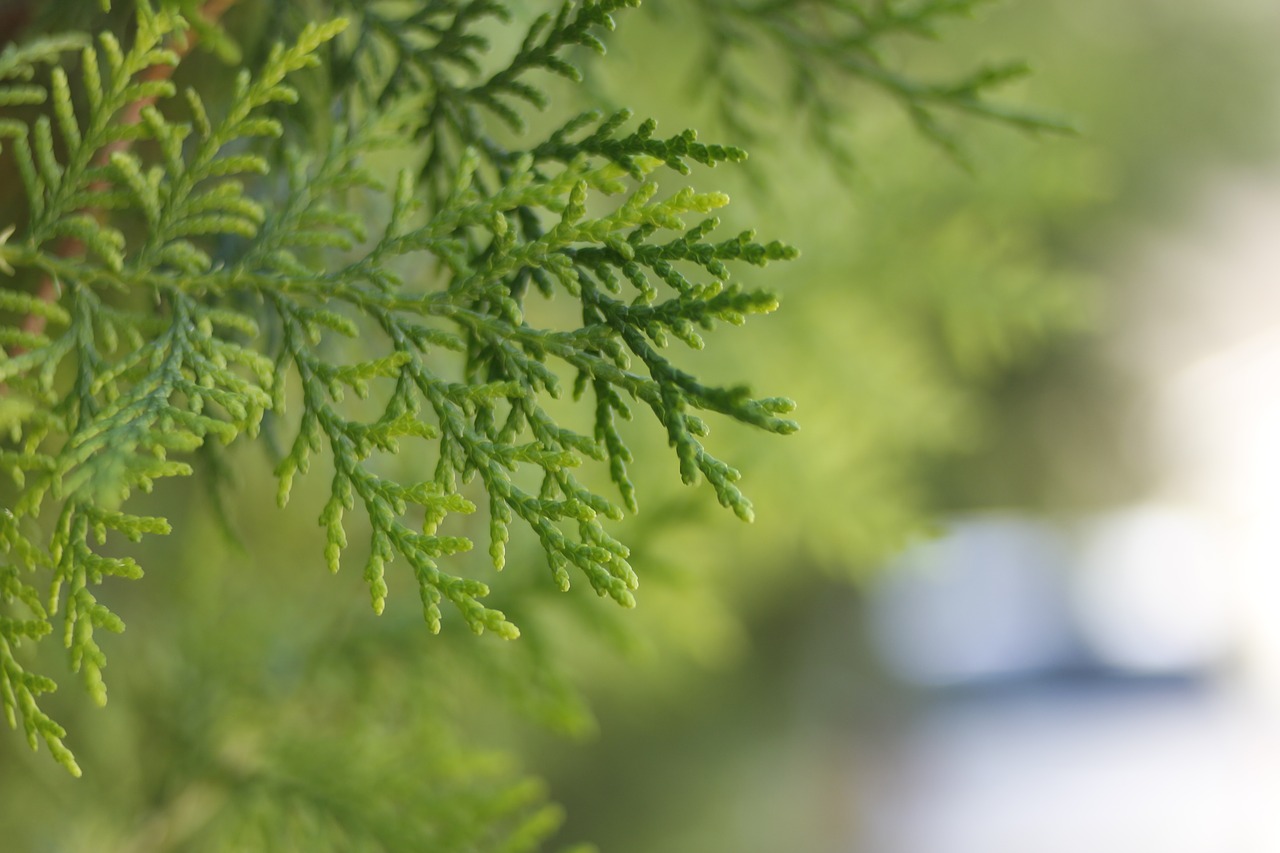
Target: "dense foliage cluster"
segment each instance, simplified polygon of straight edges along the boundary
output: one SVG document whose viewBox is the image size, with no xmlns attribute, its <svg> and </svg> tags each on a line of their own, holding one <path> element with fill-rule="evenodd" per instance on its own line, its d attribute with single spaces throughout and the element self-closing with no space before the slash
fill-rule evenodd
<svg viewBox="0 0 1280 853">
<path fill-rule="evenodd" d="M 736 269 L 795 257 L 792 247 L 747 233 L 715 235 L 725 194 L 670 185 L 696 167 L 743 161 L 742 149 L 700 142 L 692 130 L 665 137 L 626 110 L 581 112 L 530 142 L 524 106 L 548 109 L 547 74 L 580 81 L 580 66 L 631 0 L 582 0 L 533 19 L 509 59 L 494 63 L 490 39 L 511 24 L 511 10 L 492 0 L 282 5 L 253 44 L 217 23 L 229 2 L 137 2 L 66 33 L 54 10 L 0 53 L 0 157 L 14 174 L 11 222 L 0 222 L 1 465 L 11 481 L 0 521 L 0 695 L 8 720 L 78 775 L 63 729 L 40 705 L 55 683 L 30 665 L 29 647 L 57 632 L 95 702 L 105 703 L 104 654 L 95 633 L 124 627 L 94 591 L 108 578 L 141 578 L 143 569 L 116 540 L 170 533 L 170 520 L 131 512 L 130 494 L 200 468 L 214 490 L 225 445 L 258 438 L 272 455 L 281 504 L 318 458 L 331 477 L 321 516 L 324 559 L 337 571 L 357 512 L 368 537 L 363 573 L 377 613 L 388 596 L 387 563 L 403 565 L 416 581 L 429 630 L 450 619 L 513 639 L 519 629 L 486 601 L 489 585 L 454 568 L 450 557 L 473 546 L 450 516 L 483 512 L 492 566 L 502 569 L 512 524 L 531 531 L 560 590 L 576 580 L 628 607 L 639 582 L 626 545 L 605 525 L 639 509 L 622 422 L 646 411 L 664 432 L 683 483 L 709 482 L 719 502 L 745 521 L 753 516 L 737 470 L 704 446 L 713 414 L 779 435 L 795 431 L 790 400 L 699 380 L 669 343 L 700 351 L 706 331 L 775 309 L 775 295 L 738 284 Z M 720 83 L 729 127 L 750 130 L 738 109 L 753 96 L 724 65 L 759 41 L 782 55 L 821 142 L 835 110 L 817 83 L 830 69 L 890 90 L 929 137 L 954 146 L 932 111 L 941 105 L 1038 129 L 1050 123 L 990 105 L 983 95 L 1018 69 L 983 70 L 950 84 L 923 84 L 891 71 L 874 48 L 881 38 L 928 29 L 977 2 L 743 3 L 702 0 L 695 9 L 710 33 L 709 78 Z M 519 787 L 445 843 L 440 821 L 395 843 L 432 839 L 442 849 L 470 849 L 498 818 L 539 798 Z M 182 74 L 198 45 L 229 63 L 212 83 Z M 549 818 L 536 810 L 508 850 L 536 845 Z M 387 465 L 404 445 L 420 460 L 407 481 Z M 351 814 L 351 825 L 380 827 L 376 816 Z"/>
<path fill-rule="evenodd" d="M 50 99 L 53 115 L 4 125 L 26 192 L 31 221 L 5 247 L 6 267 L 49 276 L 64 295 L 50 304 L 35 294 L 6 290 L 6 309 L 50 321 L 41 331 L 9 328 L 4 368 L 15 446 L 4 458 L 23 491 L 6 518 L 7 584 L 27 612 L 5 639 L 5 704 L 68 763 L 59 728 L 34 703 L 50 682 L 23 669 L 10 649 L 49 630 L 48 612 L 60 610 L 73 663 L 99 701 L 105 700 L 95 629 L 121 630 L 118 618 L 95 600 L 92 588 L 106 576 L 138 577 L 134 561 L 96 554 L 87 537 L 169 532 L 167 522 L 120 511 L 131 490 L 192 470 L 180 457 L 205 443 L 257 435 L 266 411 L 283 412 L 290 371 L 302 389 L 297 435 L 277 466 L 282 504 L 316 452 L 331 453 L 335 471 L 324 515 L 328 562 L 335 571 L 347 542 L 342 515 L 358 505 L 372 520 L 371 554 L 364 569 L 376 611 L 384 606 L 384 563 L 399 556 L 419 579 L 426 622 L 439 630 L 442 600 L 453 604 L 470 627 L 515 637 L 517 628 L 481 602 L 487 586 L 442 570 L 437 561 L 472 544 L 436 531 L 448 513 L 474 511 L 460 484 L 478 476 L 488 503 L 491 559 L 501 568 L 509 524 L 516 518 L 534 528 L 561 588 L 576 567 L 600 593 L 630 605 L 637 580 L 624 547 L 600 523 L 622 510 L 574 476 L 584 457 L 605 461 L 629 509 L 636 506 L 616 417 L 645 405 L 666 428 L 687 483 L 706 475 L 723 504 L 750 518 L 735 470 L 703 450 L 700 411 L 714 411 L 778 433 L 791 431 L 787 400 L 753 400 L 745 389 L 706 387 L 660 352 L 669 335 L 697 348 L 697 329 L 774 308 L 774 297 L 732 285 L 726 261 L 761 263 L 793 254 L 783 244 L 759 244 L 748 234 L 709 243 L 714 218 L 687 227 L 682 216 L 707 214 L 727 199 L 686 189 L 659 199 L 652 171 L 741 157 L 739 150 L 698 144 L 691 134 L 657 140 L 650 123 L 621 136 L 625 115 L 578 117 L 529 151 L 505 151 L 482 132 L 482 107 L 513 124 L 519 120 L 502 95 L 539 99 L 522 74 L 537 67 L 578 74 L 558 53 L 569 44 L 598 44 L 592 29 L 612 26 L 613 3 L 568 7 L 537 22 L 511 66 L 476 85 L 437 98 L 418 127 L 394 108 L 398 99 L 417 97 L 443 60 L 477 69 L 483 42 L 462 30 L 468 21 L 500 10 L 484 3 L 453 11 L 454 40 L 438 37 L 440 9 L 393 25 L 374 10 L 354 9 L 363 39 L 331 49 L 356 70 L 334 105 L 343 115 L 321 157 L 284 143 L 288 185 L 269 204 L 246 191 L 247 177 L 271 172 L 267 158 L 243 141 L 284 133 L 268 106 L 298 99 L 286 81 L 349 25 L 345 18 L 308 26 L 255 74 L 242 73 L 221 115 L 211 112 L 197 90 L 145 78 L 147 70 L 180 61 L 167 42 L 183 24 L 177 13 L 138 6 L 138 27 L 127 51 L 110 33 L 80 51 L 78 106 L 66 70 L 55 65 L 47 91 L 24 80 L 8 90 L 9 103 Z M 421 168 L 431 202 L 425 214 L 410 171 L 401 172 L 385 226 L 369 236 L 362 216 L 342 208 L 383 188 L 359 160 L 394 132 L 420 135 L 429 151 Z M 401 440 L 438 441 L 433 475 L 402 484 L 380 475 L 370 457 L 396 451 Z M 553 361 L 575 371 L 575 396 L 594 397 L 594 435 L 562 427 L 544 408 L 540 397 L 562 394 Z M 530 283 L 547 297 L 560 290 L 582 301 L 582 327 L 556 331 L 525 322 L 523 302 Z M 10 53 L 9 78 L 28 78 L 67 44 L 44 41 Z M 329 337 L 366 338 L 375 328 L 386 343 L 345 364 Z M 343 406 L 345 391 L 367 397 L 382 380 L 391 386 L 372 418 Z M 48 542 L 27 531 L 47 501 L 58 501 L 60 517 Z M 406 281 L 402 261 L 430 255 L 433 273 Z M 589 216 L 590 196 L 623 198 L 609 210 Z M 464 355 L 462 382 L 448 376 L 449 351 Z M 32 583 L 44 571 L 56 579 L 47 602 Z M 528 467 L 540 471 L 535 491 L 521 486 L 517 473 Z M 147 165 L 133 149 L 154 144 L 158 162 Z M 146 102 L 136 124 L 118 118 L 138 102 Z M 383 80 L 376 72 L 387 49 L 397 51 Z M 84 244 L 83 255 L 58 250 L 67 238 Z M 690 280 L 680 266 L 704 269 L 705 281 Z"/>
</svg>

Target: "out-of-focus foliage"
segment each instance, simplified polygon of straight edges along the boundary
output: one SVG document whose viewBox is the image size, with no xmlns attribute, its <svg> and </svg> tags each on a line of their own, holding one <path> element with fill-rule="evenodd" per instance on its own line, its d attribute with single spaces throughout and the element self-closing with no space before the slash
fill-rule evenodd
<svg viewBox="0 0 1280 853">
<path fill-rule="evenodd" d="M 992 0 L 924 0 L 853 2 L 842 0 L 800 0 L 793 2 L 726 0 L 697 0 L 688 4 L 659 3 L 707 32 L 696 66 L 699 94 L 711 97 L 719 119 L 737 138 L 755 138 L 782 113 L 802 121 L 811 143 L 836 165 L 846 169 L 856 162 L 855 154 L 837 137 L 849 115 L 847 89 L 856 83 L 889 96 L 902 108 L 920 134 L 960 160 L 967 159 L 962 141 L 942 115 L 947 114 L 983 118 L 1031 131 L 1068 131 L 1072 127 L 1061 119 L 1011 106 L 991 97 L 994 90 L 1030 75 L 1030 65 L 1022 60 L 988 63 L 927 77 L 910 70 L 894 55 L 905 41 L 937 39 L 948 24 L 974 16 L 992 6 Z"/>
</svg>

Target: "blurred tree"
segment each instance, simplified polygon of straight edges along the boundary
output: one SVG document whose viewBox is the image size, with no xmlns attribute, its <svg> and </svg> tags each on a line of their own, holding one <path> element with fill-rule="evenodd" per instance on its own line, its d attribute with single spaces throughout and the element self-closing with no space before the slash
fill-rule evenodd
<svg viewBox="0 0 1280 853">
<path fill-rule="evenodd" d="M 564 672 L 591 657 L 582 641 L 635 642 L 638 633 L 569 590 L 576 572 L 597 593 L 632 606 L 640 568 L 660 579 L 676 538 L 650 537 L 651 524 L 698 517 L 671 497 L 627 536 L 638 493 L 661 494 L 658 440 L 674 448 L 681 481 L 708 480 L 721 504 L 750 520 L 737 471 L 708 452 L 706 411 L 774 433 L 792 432 L 789 399 L 753 397 L 740 380 L 787 388 L 843 415 L 813 446 L 833 475 L 805 500 L 834 554 L 864 564 L 919 527 L 928 514 L 915 489 L 920 457 L 956 448 L 971 428 L 970 400 L 935 365 L 982 372 L 1078 314 L 1071 278 L 1042 282 L 1035 261 L 992 281 L 967 253 L 986 228 L 968 215 L 919 220 L 933 256 L 956 260 L 940 278 L 886 268 L 855 287 L 826 291 L 784 331 L 788 353 L 728 369 L 717 327 L 776 307 L 774 294 L 741 286 L 729 265 L 794 258 L 791 247 L 741 234 L 711 242 L 724 194 L 687 188 L 659 197 L 671 174 L 745 159 L 740 148 L 700 143 L 691 130 L 665 138 L 623 109 L 553 112 L 532 131 L 520 106 L 611 99 L 606 90 L 556 92 L 540 71 L 577 83 L 585 49 L 599 51 L 623 0 L 570 3 L 537 18 L 493 2 L 239 4 L 177 0 L 96 10 L 81 3 L 9 4 L 1 21 L 10 43 L 0 55 L 4 186 L 0 358 L 8 510 L 0 518 L 4 610 L 0 625 L 0 695 L 10 722 L 84 780 L 77 789 L 23 752 L 5 748 L 6 772 L 32 781 L 7 788 L 1 805 L 20 849 L 534 849 L 560 821 L 540 787 L 470 741 L 497 738 L 495 697 L 568 733 L 592 725 Z M 991 103 L 987 91 L 1024 73 L 1022 65 L 992 66 L 935 83 L 888 59 L 898 43 L 985 4 L 977 0 L 813 2 L 658 4 L 656 21 L 688 40 L 673 55 L 692 61 L 729 134 L 753 138 L 762 108 L 804 122 L 826 162 L 794 158 L 783 177 L 757 172 L 804 243 L 841 239 L 840 202 L 789 195 L 813 175 L 854 164 L 840 138 L 841 86 L 859 80 L 899 101 L 926 137 L 958 157 L 965 149 L 944 122 L 947 109 L 1031 129 L 1062 130 L 1056 122 Z M 445 636 L 425 642 L 419 618 L 393 609 L 375 622 L 351 612 L 350 598 L 301 581 L 296 507 L 321 520 L 328 565 L 357 550 L 375 611 L 409 585 L 432 632 L 450 617 L 520 642 L 509 647 Z M 714 656 L 732 634 L 733 581 L 713 576 L 658 592 L 657 616 L 686 649 Z M 53 691 L 48 636 L 57 629 L 92 698 L 105 703 L 103 629 L 117 631 L 141 623 L 145 637 L 112 657 L 114 701 L 93 721 Z M 329 489 L 298 488 L 285 521 L 264 521 L 251 496 L 277 490 L 282 504 L 313 462 L 326 468 Z M 209 540 L 221 525 L 198 517 L 204 505 L 241 534 L 242 554 Z M 524 571 L 493 577 L 506 562 L 530 563 L 540 550 L 554 583 Z M 141 577 L 141 566 L 181 566 L 131 591 L 104 580 Z M 276 490 L 253 454 L 232 449 L 255 437 L 272 454 Z M 710 351 L 694 376 L 667 340 Z M 651 411 L 662 430 L 620 430 L 634 408 Z M 886 238 L 870 220 L 857 233 L 866 257 Z M 1036 252 L 1016 235 L 991 251 L 1016 258 Z M 488 539 L 488 564 L 460 556 L 477 537 Z M 636 79 L 657 88 L 672 68 L 648 66 Z M 182 541 L 120 544 L 169 531 L 173 520 Z M 859 358 L 832 355 L 837 339 L 859 341 Z M 164 481 L 197 472 L 194 492 Z M 84 733 L 87 740 L 74 759 L 63 740 Z M 383 573 L 395 558 L 411 571 Z"/>
</svg>

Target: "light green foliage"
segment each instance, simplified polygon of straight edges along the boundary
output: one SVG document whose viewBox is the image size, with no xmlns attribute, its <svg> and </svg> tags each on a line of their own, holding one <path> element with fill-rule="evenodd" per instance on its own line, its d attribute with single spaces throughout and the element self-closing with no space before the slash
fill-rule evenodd
<svg viewBox="0 0 1280 853">
<path fill-rule="evenodd" d="M 257 436 L 265 411 L 283 413 L 291 372 L 302 391 L 296 437 L 276 468 L 282 505 L 316 453 L 333 459 L 332 494 L 322 513 L 328 564 L 336 570 L 347 541 L 344 513 L 359 508 L 372 526 L 365 573 L 375 611 L 384 608 L 384 564 L 399 557 L 417 577 L 427 626 L 439 631 L 446 600 L 472 629 L 517 637 L 516 627 L 483 602 L 488 585 L 441 569 L 440 560 L 472 546 L 469 539 L 437 532 L 447 515 L 476 509 L 460 489 L 476 477 L 488 506 L 491 560 L 501 569 L 511 522 L 528 524 L 546 552 L 554 582 L 564 590 L 577 569 L 597 592 L 630 607 L 638 580 L 625 547 L 601 524 L 623 510 L 574 475 L 584 459 L 605 462 L 627 508 L 637 508 L 626 447 L 614 421 L 642 405 L 664 426 L 685 483 L 708 479 L 722 504 L 749 520 L 738 472 L 703 449 L 707 410 L 774 432 L 790 432 L 789 402 L 703 384 L 663 354 L 669 335 L 698 349 L 698 331 L 775 308 L 773 295 L 744 290 L 730 280 L 729 262 L 763 263 L 795 254 L 781 243 L 759 244 L 749 234 L 711 243 L 712 212 L 728 198 L 685 188 L 661 197 L 655 172 L 742 158 L 740 150 L 698 144 L 691 133 L 657 140 L 651 122 L 623 135 L 627 114 L 580 116 L 526 152 L 503 149 L 483 132 L 480 109 L 518 126 L 507 97 L 540 102 L 525 72 L 579 73 L 558 54 L 569 45 L 601 46 L 591 30 L 610 27 L 617 2 L 568 5 L 536 22 L 509 67 L 471 86 L 443 85 L 441 61 L 475 70 L 485 43 L 467 32 L 472 20 L 502 11 L 491 3 L 431 8 L 391 23 L 375 8 L 354 7 L 357 41 L 336 47 L 359 80 L 335 96 L 344 115 L 323 158 L 311 158 L 284 141 L 289 183 L 277 197 L 256 177 L 273 169 L 253 140 L 279 138 L 284 130 L 270 108 L 298 99 L 286 77 L 318 62 L 317 52 L 349 26 L 345 18 L 308 26 L 253 73 L 241 72 L 226 103 L 211 109 L 199 92 L 143 73 L 180 60 L 169 44 L 186 22 L 174 12 L 138 5 L 136 30 L 127 49 L 109 32 L 81 51 L 77 80 L 56 65 L 42 93 L 23 82 L 10 101 L 51 100 L 52 114 L 0 126 L 21 175 L 30 215 L 3 248 L 6 267 L 48 276 L 61 295 L 55 304 L 13 291 L 5 308 L 46 317 L 52 332 L 14 332 L 6 343 L 22 349 L 0 363 L 7 396 L 34 404 L 9 425 L 17 446 L 4 457 L 20 490 L 7 531 L 9 584 L 30 617 L 5 637 L 6 707 L 62 754 L 61 730 L 38 710 L 33 698 L 53 685 L 23 671 L 8 649 L 47 630 L 60 608 L 65 642 L 94 699 L 106 701 L 95 629 L 124 627 L 92 594 L 105 576 L 140 577 L 132 559 L 98 556 L 85 537 L 169 532 L 167 523 L 117 511 L 131 491 L 192 470 L 183 458 L 206 442 Z M 368 206 L 385 191 L 360 160 L 394 132 L 416 134 L 427 146 L 424 200 L 406 172 L 394 190 L 388 222 L 371 235 L 350 205 Z M 530 281 L 547 298 L 559 292 L 582 302 L 581 326 L 561 331 L 526 322 L 524 301 Z M 396 452 L 402 440 L 436 443 L 434 474 L 411 483 L 379 474 L 376 455 Z M 574 396 L 594 398 L 594 436 L 563 427 L 544 407 L 543 397 L 560 397 L 563 371 L 574 374 Z M 11 74 L 30 77 L 30 63 L 69 43 L 51 42 L 11 59 Z M 435 95 L 424 119 L 407 125 L 394 102 Z M 344 363 L 332 338 L 373 338 L 364 357 Z M 380 398 L 373 416 L 344 403 L 345 392 Z M 60 506 L 53 537 L 45 541 L 32 522 Z M 385 80 L 376 74 L 379 55 L 401 50 Z M 54 588 L 45 605 L 34 584 L 51 574 Z M 462 382 L 448 378 L 449 364 L 462 360 Z M 539 472 L 536 490 L 520 483 L 528 470 Z M 66 239 L 84 246 L 83 255 L 65 251 Z M 139 122 L 120 120 L 139 103 Z"/>
</svg>

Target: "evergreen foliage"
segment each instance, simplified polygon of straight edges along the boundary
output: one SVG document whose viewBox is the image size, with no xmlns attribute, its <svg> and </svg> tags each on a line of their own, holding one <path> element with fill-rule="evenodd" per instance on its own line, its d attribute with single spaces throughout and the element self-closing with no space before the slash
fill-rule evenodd
<svg viewBox="0 0 1280 853">
<path fill-rule="evenodd" d="M 901 105 L 917 131 L 966 166 L 969 158 L 956 132 L 942 117 L 946 113 L 991 120 L 1030 131 L 1072 132 L 1072 127 L 1060 119 L 991 100 L 991 91 L 1027 76 L 1031 67 L 1023 61 L 984 64 L 957 76 L 931 80 L 904 71 L 893 47 L 905 40 L 936 40 L 946 22 L 972 17 L 993 0 L 885 0 L 881 2 L 849 2 L 845 0 L 800 0 L 796 2 L 725 0 L 698 0 L 688 5 L 700 26 L 708 33 L 698 65 L 699 78 L 714 95 L 721 121 L 738 139 L 756 139 L 775 113 L 786 111 L 801 114 L 810 139 L 843 170 L 852 167 L 855 158 L 836 133 L 845 122 L 845 95 L 851 83 L 860 83 L 889 96 Z M 755 71 L 762 67 L 784 71 L 778 80 L 764 80 Z M 668 0 L 659 0 L 659 5 L 681 6 Z"/>
<path fill-rule="evenodd" d="M 374 610 L 381 613 L 389 591 L 386 564 L 398 561 L 414 577 L 429 630 L 450 619 L 513 639 L 519 629 L 487 601 L 489 585 L 454 568 L 453 556 L 473 547 L 450 516 L 484 512 L 491 564 L 502 570 L 513 524 L 529 529 L 544 553 L 552 585 L 565 591 L 576 579 L 629 608 L 639 581 L 627 546 L 605 525 L 639 509 L 623 422 L 646 410 L 664 433 L 683 483 L 707 481 L 720 504 L 748 522 L 753 516 L 737 470 L 705 447 L 712 414 L 778 435 L 795 431 L 790 400 L 701 381 L 669 343 L 701 351 L 706 331 L 776 309 L 776 295 L 738 282 L 740 268 L 796 257 L 791 246 L 745 233 L 713 237 L 726 195 L 670 186 L 697 167 L 743 161 L 741 148 L 700 142 L 692 130 L 665 137 L 626 110 L 582 112 L 528 142 L 524 106 L 547 109 L 546 74 L 580 81 L 582 51 L 599 51 L 625 0 L 572 1 L 532 21 L 511 58 L 494 68 L 489 39 L 512 15 L 493 0 L 311 4 L 273 16 L 262 60 L 214 85 L 178 79 L 193 41 L 230 60 L 257 54 L 205 16 L 212 4 L 137 1 L 78 32 L 26 37 L 0 54 L 0 154 L 17 169 L 24 213 L 0 232 L 0 345 L 1 462 L 14 486 L 0 521 L 0 693 L 8 720 L 77 775 L 64 730 L 40 705 L 55 682 L 31 667 L 29 647 L 56 632 L 95 703 L 105 703 L 104 654 L 96 633 L 125 627 L 95 592 L 107 578 L 139 579 L 143 570 L 115 540 L 170 533 L 169 520 L 131 512 L 130 496 L 207 461 L 214 481 L 223 445 L 258 439 L 273 455 L 281 505 L 318 458 L 332 472 L 316 550 L 336 572 L 347 549 L 353 511 L 369 534 L 363 573 Z M 725 59 L 757 38 L 784 54 L 822 129 L 835 111 L 811 84 L 829 68 L 867 79 L 901 99 L 926 135 L 954 147 L 932 112 L 940 106 L 1039 130 L 1053 123 L 992 105 L 983 95 L 1017 69 L 987 69 L 948 85 L 921 84 L 887 69 L 874 46 L 898 32 L 919 33 L 976 2 L 745 4 L 705 0 L 697 5 Z M 440 790 L 401 792 L 472 817 L 454 830 L 426 815 L 419 835 L 380 837 L 372 780 L 399 773 L 392 756 L 375 757 L 338 792 L 267 786 L 257 794 L 307 803 L 328 816 L 339 801 L 352 809 L 333 826 L 286 814 L 282 838 L 313 832 L 336 849 L 532 849 L 555 823 L 532 788 L 498 786 L 453 810 Z M 390 474 L 387 459 L 405 449 L 421 459 L 411 480 Z M 717 70 L 730 116 L 750 96 Z M 485 765 L 462 762 L 455 780 L 462 791 Z M 383 157 L 406 165 L 394 176 L 377 164 Z M 248 801 L 244 827 L 262 830 Z M 511 816 L 515 834 L 490 838 Z"/>
</svg>

